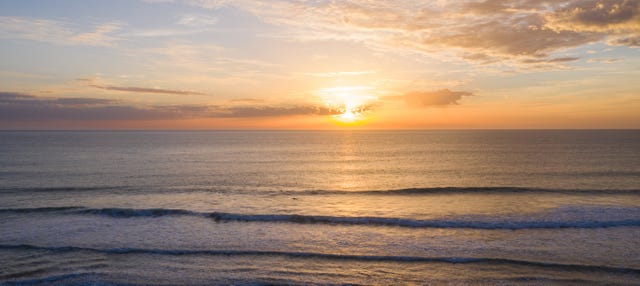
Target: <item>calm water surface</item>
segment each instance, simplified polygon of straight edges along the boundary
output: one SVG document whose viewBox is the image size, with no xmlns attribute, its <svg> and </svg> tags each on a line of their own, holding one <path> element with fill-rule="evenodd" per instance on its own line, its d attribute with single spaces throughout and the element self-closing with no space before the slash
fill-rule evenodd
<svg viewBox="0 0 640 286">
<path fill-rule="evenodd" d="M 415 284 L 432 283 L 489 284 L 640 284 L 640 131 L 553 131 L 352 131 L 330 132 L 279 131 L 141 132 L 0 132 L 0 284 L 200 285 L 219 284 Z"/>
</svg>

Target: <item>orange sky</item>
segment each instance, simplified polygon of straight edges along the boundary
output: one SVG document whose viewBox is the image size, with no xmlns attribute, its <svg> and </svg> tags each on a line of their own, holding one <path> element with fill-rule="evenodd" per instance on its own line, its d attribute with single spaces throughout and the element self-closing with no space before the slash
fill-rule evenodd
<svg viewBox="0 0 640 286">
<path fill-rule="evenodd" d="M 496 1 L 288 1 L 150 0 L 112 3 L 104 1 L 65 1 L 35 4 L 27 1 L 7 1 L 0 3 L 0 129 L 329 129 L 520 128 L 640 128 L 640 2 L 625 0 Z"/>
</svg>

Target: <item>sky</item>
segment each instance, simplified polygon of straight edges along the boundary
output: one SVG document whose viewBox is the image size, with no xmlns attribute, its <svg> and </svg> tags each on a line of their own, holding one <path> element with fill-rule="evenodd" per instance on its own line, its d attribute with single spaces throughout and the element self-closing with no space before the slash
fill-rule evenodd
<svg viewBox="0 0 640 286">
<path fill-rule="evenodd" d="M 640 0 L 484 0 L 384 1 L 380 0 L 342 1 L 308 0 L 72 0 L 42 1 L 0 1 L 0 129 L 431 129 L 640 128 Z"/>
</svg>

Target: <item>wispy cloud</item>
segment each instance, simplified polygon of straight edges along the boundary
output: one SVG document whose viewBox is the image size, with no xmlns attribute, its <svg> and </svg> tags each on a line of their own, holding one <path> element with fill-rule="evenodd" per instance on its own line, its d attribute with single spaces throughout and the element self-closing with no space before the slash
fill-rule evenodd
<svg viewBox="0 0 640 286">
<path fill-rule="evenodd" d="M 169 94 L 172 95 L 204 95 L 203 93 L 191 91 L 176 90 L 164 89 L 153 88 L 139 87 L 130 87 L 103 85 L 90 84 L 89 86 L 101 89 L 108 90 L 128 92 L 141 93 Z"/>
<path fill-rule="evenodd" d="M 206 27 L 214 25 L 219 21 L 216 17 L 205 15 L 189 14 L 191 15 L 185 15 L 181 16 L 177 23 L 179 25 L 190 27 Z"/>
<path fill-rule="evenodd" d="M 589 63 L 601 63 L 608 64 L 615 63 L 620 61 L 620 59 L 614 58 L 594 58 L 586 60 Z"/>
<path fill-rule="evenodd" d="M 235 103 L 250 103 L 248 104 L 264 103 L 265 101 L 265 99 L 257 98 L 238 98 L 234 99 L 231 99 L 230 102 Z"/>
<path fill-rule="evenodd" d="M 97 105 L 113 104 L 119 101 L 109 99 L 97 98 L 45 98 L 39 97 L 32 95 L 20 93 L 10 92 L 0 92 L 0 104 L 17 104 L 26 103 L 47 104 L 67 106 L 78 107 L 78 106 Z"/>
<path fill-rule="evenodd" d="M 416 91 L 410 92 L 397 96 L 388 96 L 384 99 L 393 100 L 403 100 L 408 106 L 416 108 L 435 106 L 457 105 L 462 98 L 468 96 L 473 96 L 473 92 L 461 91 L 452 91 L 448 89 L 440 89 L 442 90 L 430 91 Z"/>
<path fill-rule="evenodd" d="M 98 98 L 55 98 L 57 99 L 50 100 L 49 103 L 58 104 L 66 106 L 72 106 L 77 107 L 95 105 L 100 105 L 115 104 L 119 101 L 110 99 Z"/>
<path fill-rule="evenodd" d="M 314 73 L 306 73 L 306 75 L 308 75 L 318 77 L 328 77 L 326 78 L 341 77 L 358 76 L 374 74 L 377 72 L 373 70 L 365 70 L 363 71 L 342 71 L 336 72 Z"/>
<path fill-rule="evenodd" d="M 45 42 L 61 45 L 78 45 L 101 46 L 110 46 L 120 39 L 113 33 L 122 28 L 125 24 L 118 22 L 111 22 L 98 25 L 92 31 L 83 31 L 72 24 L 67 22 L 52 20 L 31 18 L 2 16 L 0 19 L 0 38 L 11 38 Z"/>
<path fill-rule="evenodd" d="M 119 30 L 123 25 L 122 23 L 107 23 L 96 27 L 94 31 L 84 33 L 76 34 L 68 38 L 69 41 L 73 43 L 80 44 L 96 46 L 107 46 L 112 45 L 116 40 L 117 42 L 117 37 L 110 35 L 115 31 Z"/>
<path fill-rule="evenodd" d="M 243 118 L 266 117 L 279 117 L 286 116 L 309 115 L 331 115 L 340 114 L 340 111 L 326 107 L 309 105 L 290 105 L 274 106 L 264 105 L 262 106 L 241 106 L 219 107 L 215 108 L 209 115 L 209 117 L 230 118 Z"/>
<path fill-rule="evenodd" d="M 524 63 L 532 64 L 537 63 L 562 63 L 571 62 L 579 60 L 579 58 L 577 57 L 561 57 L 559 58 L 553 58 L 533 59 L 526 59 L 521 61 Z"/>
</svg>

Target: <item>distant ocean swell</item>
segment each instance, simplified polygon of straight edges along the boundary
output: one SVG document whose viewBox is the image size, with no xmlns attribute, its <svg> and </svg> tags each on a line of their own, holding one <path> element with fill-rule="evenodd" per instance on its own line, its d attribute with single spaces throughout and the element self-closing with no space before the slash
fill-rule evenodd
<svg viewBox="0 0 640 286">
<path fill-rule="evenodd" d="M 609 195 L 613 194 L 628 195 L 635 195 L 640 196 L 640 189 L 560 189 L 538 188 L 495 186 L 475 187 L 435 187 L 380 190 L 258 190 L 238 188 L 218 188 L 204 187 L 182 188 L 143 186 L 79 186 L 77 187 L 42 187 L 20 188 L 0 188 L 0 193 L 56 192 L 94 192 L 109 191 L 110 195 L 115 192 L 130 193 L 140 192 L 149 193 L 157 193 L 168 192 L 172 193 L 189 192 L 206 192 L 232 194 L 249 194 L 254 195 L 258 194 L 273 195 L 355 195 L 359 194 L 366 195 L 401 195 L 456 194 L 516 194 L 527 193 L 581 195 Z"/>
<path fill-rule="evenodd" d="M 214 212 L 201 212 L 179 209 L 165 209 L 161 208 L 151 209 L 105 208 L 89 208 L 74 206 L 59 207 L 25 208 L 0 209 L 0 214 L 14 213 L 19 214 L 36 213 L 48 213 L 65 215 L 98 215 L 116 218 L 149 217 L 176 216 L 189 216 L 210 218 L 217 222 L 261 222 L 311 224 L 367 225 L 380 226 L 391 226 L 415 228 L 458 228 L 481 229 L 506 229 L 510 230 L 527 229 L 585 228 L 632 227 L 640 227 L 640 217 L 628 218 L 606 219 L 607 211 L 618 213 L 640 214 L 640 210 L 636 208 L 599 208 L 588 211 L 600 213 L 604 218 L 596 220 L 592 219 L 574 220 L 560 220 L 549 218 L 528 219 L 490 216 L 484 217 L 467 217 L 439 219 L 428 219 L 422 220 L 416 219 L 385 217 L 359 217 L 337 216 L 304 215 L 294 214 L 249 214 Z"/>
<path fill-rule="evenodd" d="M 63 282 L 65 284 L 66 280 L 71 280 L 75 278 L 84 278 L 82 283 L 73 283 L 72 285 L 88 284 L 88 282 L 95 280 L 96 282 L 100 281 L 100 283 L 95 283 L 95 285 L 131 285 L 133 284 L 125 284 L 107 283 L 103 282 L 99 278 L 102 274 L 95 272 L 83 272 L 81 273 L 74 273 L 51 276 L 41 278 L 20 280 L 16 281 L 7 281 L 4 285 L 37 285 L 57 283 Z M 25 273 L 20 273 L 11 277 L 6 277 L 0 276 L 1 280 L 11 279 L 30 276 Z M 92 282 L 91 285 L 94 285 Z"/>
<path fill-rule="evenodd" d="M 596 271 L 622 273 L 640 274 L 640 269 L 621 267 L 616 267 L 601 265 L 577 264 L 567 264 L 539 261 L 522 260 L 502 258 L 476 257 L 437 257 L 403 256 L 359 255 L 304 252 L 270 251 L 244 250 L 182 250 L 160 249 L 128 248 L 106 248 L 108 249 L 83 247 L 68 246 L 52 247 L 20 244 L 18 245 L 0 245 L 0 250 L 19 250 L 24 251 L 28 250 L 37 251 L 66 252 L 93 252 L 107 254 L 148 254 L 177 256 L 186 255 L 234 256 L 280 256 L 296 258 L 309 258 L 339 260 L 372 261 L 379 262 L 438 262 L 443 263 L 466 264 L 474 263 L 483 264 L 504 264 L 541 267 L 547 267 L 557 269 L 584 271 Z"/>
</svg>

